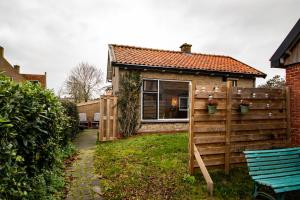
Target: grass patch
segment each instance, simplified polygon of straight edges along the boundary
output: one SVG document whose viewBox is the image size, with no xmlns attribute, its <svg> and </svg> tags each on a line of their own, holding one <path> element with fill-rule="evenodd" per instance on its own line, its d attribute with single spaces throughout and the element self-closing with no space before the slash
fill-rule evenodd
<svg viewBox="0 0 300 200">
<path fill-rule="evenodd" d="M 247 169 L 239 168 L 231 170 L 230 174 L 226 176 L 222 170 L 209 170 L 215 185 L 214 196 L 210 197 L 207 193 L 206 188 L 206 184 L 200 172 L 196 172 L 195 176 L 190 176 L 187 169 L 188 161 L 188 137 L 186 133 L 179 133 L 171 135 L 162 135 L 158 134 L 139 136 L 112 142 L 107 142 L 98 144 L 96 152 L 95 163 L 96 173 L 102 177 L 101 184 L 104 194 L 104 199 L 200 199 L 251 199 L 252 183 L 250 178 L 247 173 Z"/>
</svg>

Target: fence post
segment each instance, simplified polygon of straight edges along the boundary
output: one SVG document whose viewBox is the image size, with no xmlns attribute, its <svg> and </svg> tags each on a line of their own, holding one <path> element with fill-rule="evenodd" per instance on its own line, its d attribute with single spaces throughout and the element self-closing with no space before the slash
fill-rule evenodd
<svg viewBox="0 0 300 200">
<path fill-rule="evenodd" d="M 225 143 L 225 163 L 224 161 L 225 167 L 225 173 L 228 174 L 230 169 L 230 145 L 231 127 L 231 123 L 232 105 L 232 85 L 231 81 L 227 81 L 226 94 L 226 126 Z"/>
<path fill-rule="evenodd" d="M 195 92 L 195 86 L 196 84 L 193 80 L 189 88 L 190 93 L 189 98 L 190 105 L 189 108 L 189 173 L 192 174 L 194 173 L 194 110 Z"/>
</svg>

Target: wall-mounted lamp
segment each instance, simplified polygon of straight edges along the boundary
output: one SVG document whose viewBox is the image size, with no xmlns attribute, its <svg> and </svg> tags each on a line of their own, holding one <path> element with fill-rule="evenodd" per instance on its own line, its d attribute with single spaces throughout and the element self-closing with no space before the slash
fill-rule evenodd
<svg viewBox="0 0 300 200">
<path fill-rule="evenodd" d="M 178 103 L 178 101 L 177 97 L 172 97 L 171 101 L 171 105 L 174 107 L 177 107 Z"/>
</svg>

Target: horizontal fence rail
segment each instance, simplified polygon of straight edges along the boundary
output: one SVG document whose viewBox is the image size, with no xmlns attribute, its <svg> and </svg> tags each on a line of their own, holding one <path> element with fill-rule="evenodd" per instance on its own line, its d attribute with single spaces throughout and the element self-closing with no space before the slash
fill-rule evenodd
<svg viewBox="0 0 300 200">
<path fill-rule="evenodd" d="M 191 174 L 199 165 L 195 158 L 194 151 L 194 144 L 197 149 L 206 167 L 223 167 L 228 174 L 230 167 L 246 162 L 242 151 L 247 150 L 268 149 L 286 147 L 290 145 L 291 138 L 290 133 L 290 120 L 289 89 L 243 88 L 232 88 L 229 81 L 226 88 L 222 88 L 218 91 L 202 91 L 200 86 L 192 84 L 191 89 L 190 121 L 189 136 L 189 148 L 190 158 L 189 168 Z M 208 114 L 207 105 L 208 99 L 213 99 L 218 103 L 216 112 L 213 114 Z M 248 113 L 241 114 L 240 107 L 241 100 L 246 100 L 250 103 Z"/>
</svg>

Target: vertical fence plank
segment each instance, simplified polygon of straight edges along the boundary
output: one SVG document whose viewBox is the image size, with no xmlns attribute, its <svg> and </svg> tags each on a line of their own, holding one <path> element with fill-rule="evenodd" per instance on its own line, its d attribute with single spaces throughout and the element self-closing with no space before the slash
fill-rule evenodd
<svg viewBox="0 0 300 200">
<path fill-rule="evenodd" d="M 106 121 L 107 119 L 106 124 L 107 122 L 106 129 L 106 135 L 109 140 L 111 139 L 111 135 L 110 124 L 111 121 L 110 116 L 111 112 L 110 103 L 110 98 L 107 98 L 106 101 L 107 101 L 106 104 L 107 108 L 106 109 L 107 113 L 106 114 Z"/>
<path fill-rule="evenodd" d="M 117 136 L 117 121 L 118 123 L 117 118 L 118 118 L 117 113 L 117 97 L 113 97 L 113 138 L 115 139 Z"/>
<path fill-rule="evenodd" d="M 286 113 L 287 129 L 287 135 L 288 141 L 287 141 L 289 146 L 291 146 L 291 118 L 290 114 L 291 116 L 290 111 L 290 88 L 288 87 L 285 88 L 286 94 Z"/>
<path fill-rule="evenodd" d="M 100 141 L 103 141 L 104 139 L 104 122 L 103 124 L 104 120 L 104 100 L 102 96 L 100 98 L 100 129 L 99 127 L 100 131 L 99 130 L 100 134 Z"/>
<path fill-rule="evenodd" d="M 196 83 L 193 81 L 192 81 L 190 86 L 189 87 L 189 92 L 190 90 L 189 97 L 190 101 L 189 112 L 189 173 L 192 174 L 194 173 L 194 107 L 195 95 Z"/>
<path fill-rule="evenodd" d="M 113 140 L 117 138 L 117 131 L 118 127 L 117 120 L 117 98 L 116 96 L 108 95 L 102 95 L 100 98 L 100 129 L 99 127 L 100 135 L 99 140 L 102 141 Z"/>
<path fill-rule="evenodd" d="M 229 173 L 230 165 L 230 145 L 231 127 L 231 123 L 232 105 L 232 85 L 231 81 L 227 81 L 226 99 L 226 125 L 225 142 L 225 156 L 224 154 L 225 160 L 225 173 L 227 174 Z"/>
</svg>

